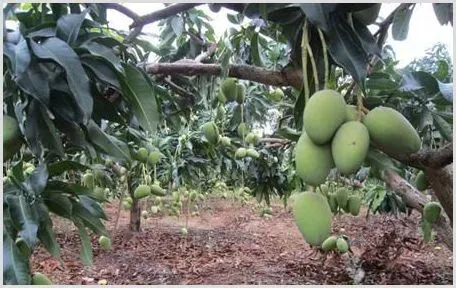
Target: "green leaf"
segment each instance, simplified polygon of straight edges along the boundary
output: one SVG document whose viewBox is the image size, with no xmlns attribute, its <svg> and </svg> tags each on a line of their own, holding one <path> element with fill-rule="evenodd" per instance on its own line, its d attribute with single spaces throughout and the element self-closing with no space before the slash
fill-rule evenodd
<svg viewBox="0 0 456 288">
<path fill-rule="evenodd" d="M 126 79 L 121 81 L 122 91 L 126 100 L 132 107 L 133 111 L 139 122 L 142 128 L 150 133 L 155 133 L 159 119 L 159 115 L 155 97 L 154 88 L 144 76 L 142 72 L 131 64 L 124 64 Z"/>
<path fill-rule="evenodd" d="M 49 79 L 48 74 L 42 69 L 44 65 L 33 61 L 26 71 L 18 76 L 16 80 L 17 85 L 26 93 L 30 95 L 47 107 L 49 104 L 50 96 Z"/>
<path fill-rule="evenodd" d="M 91 55 L 83 55 L 81 59 L 82 64 L 89 68 L 95 75 L 99 80 L 112 86 L 116 89 L 120 91 L 120 85 L 116 74 L 110 66 L 106 62 L 103 58 Z"/>
<path fill-rule="evenodd" d="M 114 68 L 121 73 L 123 73 L 123 68 L 119 59 L 114 53 L 112 49 L 95 41 L 89 41 L 91 42 L 86 42 L 80 47 L 86 49 L 93 55 L 101 57 L 110 63 L 111 63 Z"/>
<path fill-rule="evenodd" d="M 432 3 L 435 14 L 440 24 L 441 25 L 445 25 L 449 23 L 451 23 L 452 26 L 453 24 L 453 4 L 451 3 Z"/>
<path fill-rule="evenodd" d="M 131 157 L 129 150 L 128 145 L 114 137 L 109 135 L 102 131 L 94 121 L 90 120 L 89 124 L 87 125 L 88 135 L 90 141 L 100 148 L 103 151 L 107 154 L 111 155 L 111 156 L 130 161 Z"/>
<path fill-rule="evenodd" d="M 57 258 L 60 258 L 60 247 L 56 239 L 51 220 L 49 216 L 49 211 L 44 203 L 39 203 L 37 207 L 38 209 L 38 213 L 40 217 L 40 224 L 38 230 L 38 238 L 40 241 L 51 255 Z"/>
<path fill-rule="evenodd" d="M 31 61 L 31 54 L 28 47 L 27 42 L 22 36 L 21 39 L 17 45 L 15 47 L 15 61 L 13 65 L 13 70 L 17 76 L 18 76 L 25 72 L 28 68 Z"/>
<path fill-rule="evenodd" d="M 433 114 L 434 123 L 436 127 L 444 138 L 449 141 L 452 141 L 452 126 L 440 116 L 436 114 Z"/>
<path fill-rule="evenodd" d="M 89 167 L 78 162 L 70 160 L 61 160 L 63 161 L 56 162 L 48 165 L 48 167 L 49 177 L 53 177 L 59 175 L 60 175 L 65 172 L 70 170 L 83 171 L 84 171 L 90 168 Z"/>
<path fill-rule="evenodd" d="M 18 236 L 22 237 L 29 248 L 33 248 L 37 240 L 38 225 L 35 213 L 32 206 L 28 203 L 23 195 L 6 195 L 6 202 L 8 205 L 8 211 L 15 227 L 19 231 Z"/>
<path fill-rule="evenodd" d="M 46 186 L 47 185 L 48 177 L 48 173 L 47 168 L 45 164 L 40 164 L 32 173 L 28 179 L 27 179 L 25 184 L 29 191 L 33 191 L 37 196 L 41 194 Z"/>
<path fill-rule="evenodd" d="M 56 36 L 66 42 L 72 47 L 78 37 L 81 26 L 89 10 L 90 9 L 86 9 L 85 11 L 80 14 L 72 14 L 66 15 L 60 18 L 57 22 Z"/>
<path fill-rule="evenodd" d="M 366 80 L 366 88 L 374 90 L 392 90 L 396 89 L 398 85 L 392 80 L 391 79 L 379 78 L 368 78 L 370 79 Z"/>
<path fill-rule="evenodd" d="M 253 65 L 254 64 L 259 67 L 263 67 L 263 64 L 260 52 L 260 44 L 258 40 L 259 36 L 259 33 L 254 33 L 251 39 L 250 49 L 250 53 L 252 58 Z"/>
<path fill-rule="evenodd" d="M 383 153 L 375 149 L 369 149 L 367 157 L 367 161 L 373 166 L 381 170 L 388 170 L 399 171 L 397 167 L 394 164 L 390 157 Z"/>
<path fill-rule="evenodd" d="M 329 19 L 329 29 L 330 29 L 328 37 L 329 51 L 335 62 L 343 68 L 362 86 L 364 82 L 361 82 L 366 78 L 367 72 L 367 67 L 369 59 L 365 50 L 356 33 L 346 20 L 341 15 L 335 14 Z"/>
<path fill-rule="evenodd" d="M 182 33 L 184 30 L 184 23 L 182 17 L 178 16 L 176 16 L 171 19 L 171 26 L 176 36 L 176 37 L 180 37 Z"/>
<path fill-rule="evenodd" d="M 74 223 L 78 229 L 81 242 L 81 252 L 80 256 L 83 263 L 87 266 L 91 266 L 93 262 L 93 255 L 91 242 L 88 234 L 85 227 L 82 222 L 83 221 L 77 220 L 75 220 Z"/>
<path fill-rule="evenodd" d="M 28 259 L 21 254 L 13 239 L 4 231 L 3 234 L 3 284 L 8 285 L 30 285 L 30 273 Z"/>
<path fill-rule="evenodd" d="M 401 41 L 406 39 L 408 33 L 410 20 L 413 12 L 413 8 L 409 9 L 410 8 L 406 8 L 400 10 L 396 12 L 393 19 L 392 30 L 392 35 L 394 40 Z"/>
<path fill-rule="evenodd" d="M 329 4 L 305 3 L 299 5 L 308 19 L 311 23 L 317 26 L 326 32 L 332 29 L 331 27 L 330 20 L 333 17 L 330 17 L 330 13 L 336 10 L 338 4 L 333 3 Z"/>
<path fill-rule="evenodd" d="M 73 207 L 72 213 L 73 215 L 73 219 L 78 219 L 82 220 L 84 224 L 94 232 L 98 234 L 106 235 L 108 234 L 103 224 L 99 218 L 92 214 L 91 215 L 91 210 L 89 210 L 81 203 L 74 201 L 72 201 Z"/>
<path fill-rule="evenodd" d="M 437 80 L 438 85 L 440 92 L 445 99 L 445 100 L 452 103 L 453 97 L 453 83 L 443 83 Z"/>
<path fill-rule="evenodd" d="M 55 22 L 56 21 L 63 15 L 66 15 L 68 12 L 68 4 L 64 3 L 50 3 L 50 5 Z"/>
<path fill-rule="evenodd" d="M 80 61 L 78 56 L 68 44 L 55 37 L 51 37 L 38 44 L 32 40 L 31 42 L 32 50 L 38 58 L 45 59 L 50 59 L 56 62 L 65 69 L 68 85 L 73 95 L 75 103 L 84 115 L 84 123 L 89 122 L 93 107 L 93 100 L 90 91 L 89 80 Z"/>
<path fill-rule="evenodd" d="M 56 190 L 46 189 L 45 193 L 43 193 L 43 199 L 50 211 L 60 216 L 68 219 L 72 219 L 72 212 L 73 208 L 70 199 L 65 195 L 61 193 L 66 191 L 60 191 Z"/>
<path fill-rule="evenodd" d="M 83 205 L 86 210 L 90 212 L 90 214 L 98 218 L 104 219 L 107 220 L 107 217 L 103 210 L 102 206 L 100 204 L 89 197 L 84 195 L 80 195 L 79 198 L 80 204 Z"/>
<path fill-rule="evenodd" d="M 385 199 L 387 192 L 386 190 L 381 188 L 382 187 L 378 187 L 377 189 L 376 187 L 376 191 L 374 195 L 373 199 L 371 203 L 371 211 L 375 212 L 380 206 Z"/>
</svg>

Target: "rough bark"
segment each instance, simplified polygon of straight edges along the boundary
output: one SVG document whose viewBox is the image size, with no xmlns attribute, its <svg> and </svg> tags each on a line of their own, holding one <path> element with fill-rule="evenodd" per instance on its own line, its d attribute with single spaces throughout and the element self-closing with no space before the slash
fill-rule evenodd
<svg viewBox="0 0 456 288">
<path fill-rule="evenodd" d="M 264 68 L 248 65 L 233 65 L 230 66 L 228 75 L 235 78 L 253 81 L 267 85 L 280 86 L 292 86 L 298 89 L 302 86 L 301 70 L 294 68 L 287 68 L 282 71 L 268 70 Z M 222 75 L 222 69 L 221 65 L 215 64 L 204 64 L 191 60 L 186 61 L 171 63 L 148 63 L 145 70 L 150 74 L 157 74 L 174 75 L 178 74 L 190 76 L 197 75 Z"/>
<path fill-rule="evenodd" d="M 134 192 L 131 185 L 131 179 L 128 179 L 128 191 L 130 195 L 131 198 L 133 199 L 130 212 L 130 226 L 129 224 L 130 231 L 137 232 L 141 231 L 140 230 L 141 216 L 141 212 L 138 200 L 134 198 Z"/>
<path fill-rule="evenodd" d="M 425 204 L 429 201 L 426 196 L 421 193 L 412 186 L 398 174 L 392 171 L 387 171 L 384 175 L 384 179 L 388 186 L 403 199 L 404 202 L 407 206 L 420 212 L 422 212 Z M 453 240 L 452 225 L 445 215 L 442 213 L 440 217 L 435 225 L 435 229 L 438 234 L 445 245 L 452 249 L 453 245 Z"/>
<path fill-rule="evenodd" d="M 427 149 L 423 149 L 414 154 L 408 155 L 396 155 L 387 153 L 392 157 L 401 162 L 409 166 L 414 167 L 418 169 L 425 170 L 431 168 L 435 169 L 444 167 L 449 164 L 453 163 L 453 145 L 451 141 L 443 146 L 436 150 Z"/>
<path fill-rule="evenodd" d="M 453 173 L 452 164 L 447 166 L 439 169 L 435 169 L 429 168 L 425 170 L 425 174 L 431 187 L 451 222 L 453 225 Z"/>
</svg>

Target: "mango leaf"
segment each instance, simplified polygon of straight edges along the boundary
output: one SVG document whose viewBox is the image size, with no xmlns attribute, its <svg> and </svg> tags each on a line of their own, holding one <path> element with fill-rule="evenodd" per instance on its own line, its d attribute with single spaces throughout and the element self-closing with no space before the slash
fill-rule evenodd
<svg viewBox="0 0 456 288">
<path fill-rule="evenodd" d="M 396 89 L 398 85 L 392 80 L 391 79 L 381 78 L 370 78 L 366 80 L 366 88 L 374 90 L 392 90 Z"/>
<path fill-rule="evenodd" d="M 453 83 L 443 83 L 437 80 L 438 85 L 440 92 L 445 100 L 452 103 L 453 97 Z"/>
<path fill-rule="evenodd" d="M 30 285 L 30 273 L 28 259 L 22 255 L 18 248 L 15 244 L 15 242 L 4 230 L 3 235 L 3 284 L 8 285 Z"/>
<path fill-rule="evenodd" d="M 18 76 L 16 80 L 17 85 L 26 93 L 33 97 L 45 106 L 49 105 L 50 96 L 49 79 L 47 74 L 42 68 L 42 64 L 39 64 L 33 61 L 26 71 Z"/>
<path fill-rule="evenodd" d="M 8 205 L 8 211 L 14 226 L 18 231 L 18 236 L 24 239 L 25 242 L 29 248 L 33 248 L 37 240 L 37 235 L 38 227 L 37 218 L 34 211 L 32 206 L 28 203 L 23 195 L 10 195 L 12 194 L 6 196 L 6 202 Z"/>
<path fill-rule="evenodd" d="M 20 75 L 25 72 L 28 68 L 31 61 L 31 54 L 28 47 L 27 42 L 22 36 L 21 39 L 17 45 L 15 47 L 15 61 L 13 65 L 13 71 L 14 71 L 16 75 Z"/>
<path fill-rule="evenodd" d="M 259 33 L 254 33 L 251 39 L 250 48 L 250 53 L 252 60 L 253 64 L 254 64 L 259 67 L 263 67 L 263 65 L 260 50 L 260 44 L 258 40 L 259 36 Z"/>
<path fill-rule="evenodd" d="M 70 160 L 61 160 L 63 161 L 56 162 L 48 165 L 49 178 L 50 177 L 60 175 L 70 170 L 83 171 L 84 171 L 90 168 L 89 167 L 78 162 Z"/>
<path fill-rule="evenodd" d="M 369 149 L 367 157 L 367 161 L 373 166 L 380 170 L 388 170 L 399 171 L 399 170 L 394 164 L 390 157 L 383 153 L 375 149 Z"/>
<path fill-rule="evenodd" d="M 413 8 L 409 9 L 410 8 L 405 8 L 396 12 L 393 19 L 392 30 L 392 35 L 394 40 L 401 41 L 406 39 L 408 33 L 410 20 L 413 12 Z"/>
<path fill-rule="evenodd" d="M 65 191 L 60 191 L 56 190 L 46 189 L 45 193 L 43 193 L 43 199 L 46 205 L 50 211 L 60 216 L 68 219 L 72 219 L 72 208 L 73 210 L 72 204 L 68 197 L 61 193 Z"/>
<path fill-rule="evenodd" d="M 64 3 L 50 3 L 50 5 L 54 19 L 55 20 L 57 21 L 62 15 L 66 15 L 68 12 L 68 4 Z"/>
<path fill-rule="evenodd" d="M 93 255 L 91 242 L 88 234 L 85 227 L 82 222 L 81 220 L 74 220 L 74 223 L 78 229 L 81 242 L 81 252 L 80 256 L 83 263 L 87 266 L 91 266 L 93 262 Z"/>
<path fill-rule="evenodd" d="M 110 63 L 111 63 L 114 68 L 121 73 L 123 73 L 123 68 L 118 57 L 115 55 L 112 49 L 95 41 L 89 41 L 91 42 L 86 42 L 81 46 L 79 47 L 87 49 L 92 55 L 93 55 L 101 57 Z"/>
<path fill-rule="evenodd" d="M 100 148 L 105 153 L 115 157 L 129 161 L 131 160 L 131 156 L 129 150 L 128 145 L 114 137 L 103 132 L 93 120 L 91 120 L 87 126 L 88 134 L 90 141 Z"/>
<path fill-rule="evenodd" d="M 363 46 L 355 32 L 344 18 L 341 15 L 335 14 L 329 19 L 329 29 L 330 29 L 328 37 L 329 51 L 335 62 L 343 68 L 360 84 L 361 88 L 364 88 L 364 80 L 367 74 L 368 55 L 364 49 Z"/>
<path fill-rule="evenodd" d="M 125 99 L 132 107 L 133 111 L 139 122 L 142 128 L 150 133 L 155 133 L 159 119 L 158 109 L 155 97 L 154 88 L 145 77 L 142 72 L 131 64 L 125 64 L 124 67 L 126 78 L 121 80 L 122 92 Z"/>
<path fill-rule="evenodd" d="M 90 212 L 90 214 L 96 217 L 107 220 L 107 217 L 103 210 L 103 209 L 100 204 L 89 197 L 84 195 L 80 195 L 79 198 L 80 204 L 83 205 L 86 210 Z"/>
<path fill-rule="evenodd" d="M 81 203 L 72 200 L 73 209 L 72 211 L 73 215 L 73 219 L 78 219 L 82 220 L 85 226 L 89 228 L 94 232 L 98 234 L 107 235 L 109 235 L 108 234 L 101 220 L 94 215 Z"/>
<path fill-rule="evenodd" d="M 445 25 L 449 23 L 451 23 L 452 26 L 453 24 L 453 4 L 451 3 L 432 3 L 435 14 L 440 24 L 441 25 Z"/>
<path fill-rule="evenodd" d="M 367 27 L 354 17 L 352 18 L 353 22 L 353 27 L 365 51 L 369 53 L 377 56 L 381 59 L 381 50 L 377 43 L 376 39 L 375 38 Z"/>
<path fill-rule="evenodd" d="M 40 220 L 40 224 L 38 230 L 38 238 L 40 241 L 51 255 L 57 258 L 60 258 L 60 247 L 56 239 L 51 220 L 49 216 L 49 211 L 44 203 L 40 202 L 37 207 Z"/>
<path fill-rule="evenodd" d="M 90 119 L 93 107 L 93 100 L 90 91 L 89 80 L 80 61 L 78 56 L 68 44 L 55 37 L 51 37 L 38 44 L 34 40 L 30 41 L 34 53 L 38 58 L 45 59 L 50 59 L 56 62 L 65 69 L 67 81 L 75 103 L 84 115 L 84 123 L 87 123 Z"/>
<path fill-rule="evenodd" d="M 33 191 L 36 196 L 40 195 L 46 186 L 48 178 L 48 173 L 47 168 L 45 164 L 40 164 L 32 173 L 28 179 L 26 180 L 25 185 L 28 189 L 29 191 Z"/>
<path fill-rule="evenodd" d="M 72 14 L 66 15 L 60 18 L 57 22 L 56 36 L 66 42 L 72 47 L 78 37 L 81 26 L 89 10 L 90 9 L 86 9 L 85 11 L 79 14 Z"/>
<path fill-rule="evenodd" d="M 436 127 L 439 131 L 442 136 L 448 141 L 452 141 L 452 126 L 447 122 L 440 116 L 436 114 L 433 114 L 433 117 L 434 123 Z"/>
<path fill-rule="evenodd" d="M 90 69 L 95 75 L 99 80 L 112 86 L 116 89 L 120 91 L 120 86 L 119 82 L 117 78 L 118 77 L 111 67 L 106 62 L 103 58 L 91 55 L 83 55 L 81 59 L 82 64 Z"/>
<path fill-rule="evenodd" d="M 331 27 L 330 20 L 332 16 L 330 18 L 330 13 L 336 10 L 338 4 L 334 3 L 329 4 L 325 3 L 326 4 L 308 3 L 304 3 L 299 5 L 309 21 L 320 28 L 324 31 L 327 32 L 332 29 Z"/>
<path fill-rule="evenodd" d="M 176 16 L 171 19 L 171 26 L 174 32 L 177 37 L 180 37 L 184 29 L 184 25 L 182 17 Z"/>
</svg>

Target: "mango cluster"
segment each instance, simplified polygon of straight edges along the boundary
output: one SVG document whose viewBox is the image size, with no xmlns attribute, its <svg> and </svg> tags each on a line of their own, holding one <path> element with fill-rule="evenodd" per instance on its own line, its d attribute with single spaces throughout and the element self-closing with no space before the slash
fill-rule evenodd
<svg viewBox="0 0 456 288">
<path fill-rule="evenodd" d="M 342 95 L 334 90 L 321 90 L 311 96 L 304 110 L 303 119 L 303 130 L 295 148 L 295 161 L 297 174 L 308 184 L 314 186 L 324 183 L 331 169 L 336 167 L 343 175 L 349 175 L 354 173 L 360 168 L 368 153 L 371 143 L 387 153 L 407 155 L 418 151 L 421 146 L 421 141 L 417 132 L 405 117 L 394 109 L 387 107 L 377 107 L 365 115 L 354 106 L 347 105 Z"/>
<path fill-rule="evenodd" d="M 153 166 L 157 164 L 159 162 L 162 155 L 158 150 L 154 150 L 150 151 L 146 148 L 144 146 L 133 152 L 133 158 L 138 161 L 144 164 L 147 164 Z"/>
<path fill-rule="evenodd" d="M 340 187 L 334 190 L 328 188 L 326 184 L 320 186 L 321 191 L 325 194 L 332 213 L 335 214 L 343 212 L 348 213 L 354 216 L 358 216 L 360 212 L 361 204 L 361 198 L 356 195 L 350 195 L 348 188 L 344 187 Z"/>
<path fill-rule="evenodd" d="M 238 80 L 235 78 L 227 78 L 222 82 L 220 91 L 219 92 L 217 97 L 218 97 L 219 102 L 223 103 L 236 101 L 239 104 L 243 104 L 245 100 L 246 90 L 245 86 L 241 83 L 238 83 Z"/>
</svg>

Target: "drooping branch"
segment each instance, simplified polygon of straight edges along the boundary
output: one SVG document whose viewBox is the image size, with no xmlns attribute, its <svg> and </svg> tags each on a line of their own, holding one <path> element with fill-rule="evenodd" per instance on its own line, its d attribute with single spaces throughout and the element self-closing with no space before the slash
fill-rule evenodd
<svg viewBox="0 0 456 288">
<path fill-rule="evenodd" d="M 139 26 L 143 26 L 154 22 L 177 14 L 188 10 L 195 7 L 204 4 L 202 3 L 177 3 L 179 4 L 172 5 L 160 10 L 141 16 L 135 20 L 130 26 L 131 29 Z"/>
<path fill-rule="evenodd" d="M 419 169 L 439 168 L 444 167 L 453 162 L 453 146 L 452 142 L 450 142 L 436 150 L 424 149 L 421 150 L 416 153 L 407 156 L 398 154 L 396 155 L 388 153 L 391 157 L 409 166 Z"/>
<path fill-rule="evenodd" d="M 274 86 L 292 86 L 299 89 L 302 83 L 300 69 L 285 69 L 282 71 L 268 70 L 264 68 L 249 65 L 235 64 L 230 66 L 228 76 L 240 79 L 248 80 Z M 222 69 L 221 65 L 215 64 L 203 64 L 193 61 L 185 61 L 187 62 L 165 63 L 151 63 L 146 66 L 146 71 L 151 74 L 159 74 L 174 75 L 178 74 L 190 76 L 197 75 L 222 75 Z"/>
<path fill-rule="evenodd" d="M 386 171 L 384 175 L 384 179 L 388 186 L 398 195 L 399 195 L 407 206 L 420 212 L 422 212 L 425 204 L 429 201 L 426 196 L 421 193 L 412 186 L 404 179 L 399 175 L 392 171 Z M 442 212 L 435 226 L 435 229 L 438 233 L 445 244 L 452 250 L 453 244 L 452 226 L 447 218 L 446 218 Z"/>
</svg>

